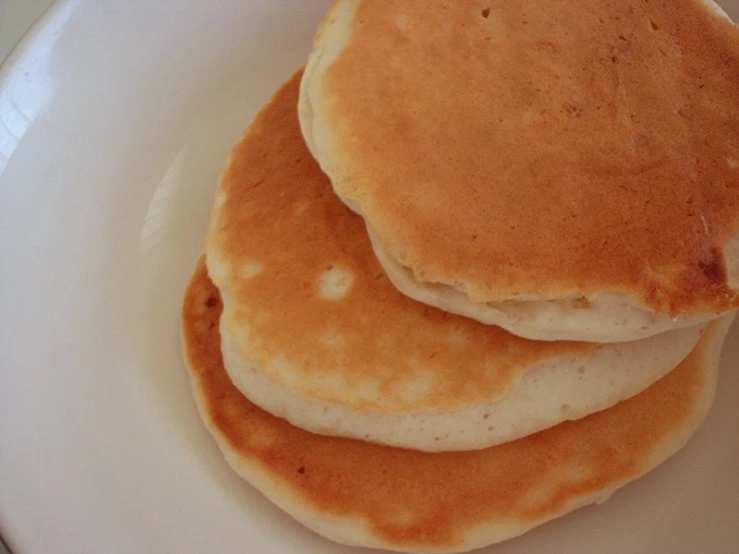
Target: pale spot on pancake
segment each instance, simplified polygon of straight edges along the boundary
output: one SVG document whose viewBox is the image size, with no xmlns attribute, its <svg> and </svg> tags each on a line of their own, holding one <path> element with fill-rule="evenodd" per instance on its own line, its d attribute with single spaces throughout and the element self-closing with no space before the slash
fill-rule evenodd
<svg viewBox="0 0 739 554">
<path fill-rule="evenodd" d="M 251 431 L 248 438 L 250 447 L 258 451 L 264 451 L 269 449 L 275 445 L 277 438 L 275 433 L 271 429 L 263 427 L 255 427 Z"/>
<path fill-rule="evenodd" d="M 218 208 L 222 207 L 225 203 L 227 199 L 227 195 L 224 191 L 220 191 L 215 195 L 214 204 L 214 208 Z"/>
<path fill-rule="evenodd" d="M 467 332 L 462 328 L 456 327 L 449 330 L 446 336 L 446 340 L 449 344 L 457 346 L 463 346 L 468 344 L 469 337 Z"/>
<path fill-rule="evenodd" d="M 273 356 L 269 364 L 275 371 L 275 373 L 281 377 L 285 384 L 290 385 L 296 385 L 303 377 L 302 373 L 298 371 L 294 364 L 283 355 L 278 354 Z"/>
<path fill-rule="evenodd" d="M 398 388 L 401 398 L 410 405 L 415 405 L 421 402 L 425 398 L 433 394 L 436 388 L 436 382 L 431 372 L 418 372 L 415 377 L 404 382 L 402 387 Z"/>
<path fill-rule="evenodd" d="M 213 249 L 209 249 L 207 257 L 207 263 L 208 273 L 215 282 L 222 283 L 228 280 L 231 267 L 229 263 L 223 259 L 223 257 L 220 251 Z"/>
<path fill-rule="evenodd" d="M 704 214 L 700 214 L 700 220 L 705 233 L 709 235 L 709 227 L 706 219 Z"/>
<path fill-rule="evenodd" d="M 570 464 L 560 458 L 558 464 L 553 464 L 535 487 L 531 487 L 524 496 L 522 504 L 532 510 L 537 511 L 546 508 L 548 504 L 560 497 L 567 494 L 565 491 L 578 489 L 585 486 L 588 481 L 592 476 L 592 470 L 583 467 Z"/>
<path fill-rule="evenodd" d="M 348 293 L 354 281 L 354 276 L 351 271 L 341 267 L 333 266 L 323 272 L 319 278 L 319 292 L 321 297 L 326 300 L 337 301 L 343 299 Z"/>
<path fill-rule="evenodd" d="M 309 206 L 309 202 L 297 202 L 293 207 L 293 213 L 298 216 L 304 214 L 307 210 Z"/>
<path fill-rule="evenodd" d="M 395 18 L 395 24 L 398 30 L 403 31 L 408 30 L 411 26 L 410 22 L 408 17 L 400 15 L 402 16 Z"/>
<path fill-rule="evenodd" d="M 523 113 L 522 118 L 522 122 L 526 125 L 530 125 L 537 122 L 542 120 L 542 117 L 539 111 L 532 109 L 530 109 Z"/>
<path fill-rule="evenodd" d="M 388 519 L 387 523 L 399 526 L 405 527 L 409 527 L 418 521 L 419 517 L 419 513 L 409 510 L 397 510 L 393 512 L 388 514 Z"/>
<path fill-rule="evenodd" d="M 733 169 L 739 169 L 739 162 L 736 158 L 730 157 L 728 159 L 727 157 L 727 162 L 730 168 Z"/>
<path fill-rule="evenodd" d="M 250 279 L 258 275 L 262 272 L 264 268 L 262 264 L 253 260 L 249 260 L 242 264 L 240 275 L 242 279 Z"/>
<path fill-rule="evenodd" d="M 335 331 L 331 331 L 322 335 L 319 340 L 324 345 L 328 347 L 340 347 L 345 344 L 345 340 L 339 333 Z"/>
<path fill-rule="evenodd" d="M 381 396 L 380 383 L 377 379 L 367 376 L 357 380 L 355 384 L 356 388 L 361 394 L 362 398 L 378 398 Z"/>
<path fill-rule="evenodd" d="M 304 365 L 298 366 L 282 354 L 277 354 L 271 359 L 270 364 L 271 374 L 286 386 L 291 388 L 305 390 L 307 395 L 314 395 L 323 394 L 327 397 L 332 398 L 338 397 L 348 386 L 347 379 L 341 373 L 329 371 L 332 369 L 318 360 L 306 360 Z"/>
</svg>

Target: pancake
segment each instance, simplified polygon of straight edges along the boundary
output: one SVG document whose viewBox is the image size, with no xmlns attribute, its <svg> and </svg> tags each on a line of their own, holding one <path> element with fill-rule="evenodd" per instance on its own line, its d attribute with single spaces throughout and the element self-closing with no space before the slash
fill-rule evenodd
<svg viewBox="0 0 739 554">
<path fill-rule="evenodd" d="M 460 552 L 507 539 L 582 506 L 607 499 L 617 489 L 651 470 L 681 448 L 698 427 L 709 408 L 715 390 L 719 353 L 731 317 L 712 323 L 696 348 L 678 367 L 642 393 L 609 409 L 500 446 L 477 451 L 433 454 L 376 445 L 356 440 L 313 435 L 273 416 L 254 405 L 234 387 L 223 366 L 220 352 L 219 321 L 222 308 L 217 288 L 211 283 L 201 260 L 187 290 L 182 313 L 184 353 L 200 415 L 233 469 L 284 511 L 315 532 L 340 543 L 412 552 Z"/>
<path fill-rule="evenodd" d="M 336 0 L 319 29 L 301 87 L 300 122 L 307 144 L 344 202 L 365 218 L 384 266 L 399 290 L 417 300 L 537 340 L 627 341 L 707 321 L 739 305 L 739 45 L 739 32 L 713 1 L 664 2 L 586 0 L 429 2 Z"/>
<path fill-rule="evenodd" d="M 612 345 L 528 341 L 496 328 L 428 307 L 401 295 L 385 276 L 372 251 L 362 219 L 345 207 L 333 193 L 329 182 L 310 155 L 300 133 L 296 108 L 300 77 L 299 71 L 275 94 L 234 149 L 219 184 L 206 245 L 208 270 L 223 296 L 226 309 L 220 323 L 224 364 L 234 384 L 253 402 L 273 414 L 316 433 L 348 437 L 428 451 L 469 450 L 505 442 L 608 407 L 640 392 L 674 368 L 696 344 L 703 328 L 686 328 L 642 341 Z"/>
</svg>

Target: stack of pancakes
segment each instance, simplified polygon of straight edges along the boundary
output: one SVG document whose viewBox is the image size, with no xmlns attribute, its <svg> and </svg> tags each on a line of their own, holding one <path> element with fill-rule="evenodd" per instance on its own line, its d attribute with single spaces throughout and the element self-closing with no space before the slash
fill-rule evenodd
<svg viewBox="0 0 739 554">
<path fill-rule="evenodd" d="M 504 540 L 579 507 L 604 500 L 615 490 L 649 471 L 683 447 L 704 418 L 714 395 L 720 351 L 739 299 L 739 32 L 709 0 L 670 2 L 567 0 L 475 1 L 337 0 L 320 26 L 308 63 L 277 91 L 234 148 L 218 186 L 204 253 L 186 292 L 183 310 L 184 349 L 200 414 L 234 470 L 310 529 L 338 542 L 412 552 L 461 552 Z"/>
</svg>

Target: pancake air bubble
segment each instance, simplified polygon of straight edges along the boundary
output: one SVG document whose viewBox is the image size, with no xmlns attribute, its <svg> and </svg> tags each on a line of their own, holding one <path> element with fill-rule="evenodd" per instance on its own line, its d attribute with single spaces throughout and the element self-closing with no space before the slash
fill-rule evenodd
<svg viewBox="0 0 739 554">
<path fill-rule="evenodd" d="M 349 291 L 353 282 L 353 273 L 345 268 L 331 266 L 319 276 L 319 291 L 321 296 L 325 299 L 334 301 L 343 299 Z"/>
<path fill-rule="evenodd" d="M 241 277 L 244 279 L 249 279 L 258 275 L 263 271 L 263 265 L 255 261 L 248 261 L 244 263 L 241 269 Z"/>
</svg>

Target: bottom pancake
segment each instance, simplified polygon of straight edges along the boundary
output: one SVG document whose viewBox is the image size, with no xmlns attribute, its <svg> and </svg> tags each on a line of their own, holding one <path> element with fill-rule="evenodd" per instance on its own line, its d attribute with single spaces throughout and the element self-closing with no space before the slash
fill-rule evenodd
<svg viewBox="0 0 739 554">
<path fill-rule="evenodd" d="M 677 368 L 642 393 L 607 410 L 498 446 L 470 452 L 428 453 L 377 445 L 350 439 L 314 435 L 273 416 L 251 403 L 233 386 L 224 368 L 220 351 L 219 322 L 222 306 L 218 291 L 209 278 L 202 258 L 186 291 L 182 314 L 183 348 L 199 413 L 233 469 L 283 510 L 315 532 L 340 543 L 411 552 L 460 552 L 505 540 L 570 511 L 607 498 L 616 489 L 648 472 L 680 449 L 699 426 L 713 400 L 722 343 L 733 315 L 712 323 L 695 349 Z"/>
</svg>

